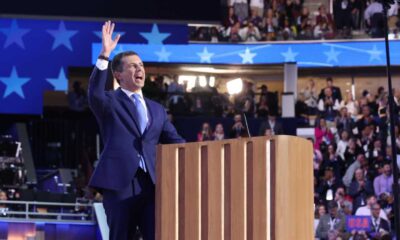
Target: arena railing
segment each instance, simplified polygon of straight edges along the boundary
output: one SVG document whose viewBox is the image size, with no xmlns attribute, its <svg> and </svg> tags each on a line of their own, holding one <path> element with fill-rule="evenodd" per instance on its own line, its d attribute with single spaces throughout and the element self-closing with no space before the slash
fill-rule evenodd
<svg viewBox="0 0 400 240">
<path fill-rule="evenodd" d="M 0 201 L 0 221 L 25 222 L 34 222 L 41 221 L 59 223 L 65 223 L 96 224 L 93 204 L 89 203 L 71 203 L 49 202 L 25 201 Z"/>
</svg>

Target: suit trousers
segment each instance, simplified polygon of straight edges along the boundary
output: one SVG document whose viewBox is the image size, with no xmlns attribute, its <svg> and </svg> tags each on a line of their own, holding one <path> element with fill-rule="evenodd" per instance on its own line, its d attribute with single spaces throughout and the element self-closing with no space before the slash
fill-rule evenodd
<svg viewBox="0 0 400 240">
<path fill-rule="evenodd" d="M 110 229 L 110 240 L 132 240 L 138 227 L 142 235 L 144 240 L 154 240 L 155 236 L 155 186 L 153 183 L 149 174 L 140 168 L 139 167 L 132 182 L 127 188 L 118 191 L 106 190 L 103 191 L 103 203 L 105 210 L 108 225 Z"/>
</svg>

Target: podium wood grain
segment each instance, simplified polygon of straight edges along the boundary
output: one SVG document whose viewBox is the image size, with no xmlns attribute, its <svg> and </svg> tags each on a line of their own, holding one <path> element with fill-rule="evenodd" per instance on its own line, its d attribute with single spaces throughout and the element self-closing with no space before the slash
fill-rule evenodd
<svg viewBox="0 0 400 240">
<path fill-rule="evenodd" d="M 312 150 L 311 143 L 301 138 L 286 136 L 279 136 L 272 139 L 263 137 L 207 142 L 165 145 L 158 146 L 157 153 L 156 214 L 156 240 L 163 240 L 204 240 L 209 239 L 224 240 L 265 240 L 313 239 L 313 197 Z"/>
</svg>

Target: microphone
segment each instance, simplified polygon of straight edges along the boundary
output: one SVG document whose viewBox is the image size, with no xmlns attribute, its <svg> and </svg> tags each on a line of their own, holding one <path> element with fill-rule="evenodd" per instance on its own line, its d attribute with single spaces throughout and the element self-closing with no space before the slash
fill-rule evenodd
<svg viewBox="0 0 400 240">
<path fill-rule="evenodd" d="M 246 114 L 244 113 L 242 113 L 244 118 L 245 125 L 248 135 L 249 138 L 251 138 L 251 134 L 250 133 L 248 124 Z"/>
</svg>

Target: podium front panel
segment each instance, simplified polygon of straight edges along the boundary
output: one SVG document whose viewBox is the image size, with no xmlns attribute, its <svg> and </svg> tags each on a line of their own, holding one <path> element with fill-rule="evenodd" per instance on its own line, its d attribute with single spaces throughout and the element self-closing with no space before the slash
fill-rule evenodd
<svg viewBox="0 0 400 240">
<path fill-rule="evenodd" d="M 221 239 L 238 240 L 313 239 L 313 219 L 312 148 L 311 143 L 301 138 L 286 136 L 281 136 L 271 139 L 261 137 L 220 141 L 165 145 L 158 146 L 157 155 L 156 214 L 156 240 L 196 240 Z M 286 226 L 291 226 L 289 231 Z"/>
</svg>

